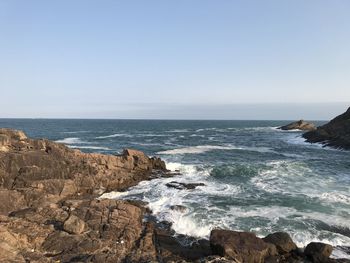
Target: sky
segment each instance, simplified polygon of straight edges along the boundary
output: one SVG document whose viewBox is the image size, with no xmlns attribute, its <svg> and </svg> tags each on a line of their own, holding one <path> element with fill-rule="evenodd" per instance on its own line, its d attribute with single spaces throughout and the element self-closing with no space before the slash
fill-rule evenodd
<svg viewBox="0 0 350 263">
<path fill-rule="evenodd" d="M 36 1 L 0 0 L 0 117 L 51 118 L 128 118 L 173 119 L 300 119 L 327 120 L 345 111 L 350 105 L 350 1 L 346 0 L 254 0 L 160 0 L 96 1 L 84 0 Z"/>
</svg>

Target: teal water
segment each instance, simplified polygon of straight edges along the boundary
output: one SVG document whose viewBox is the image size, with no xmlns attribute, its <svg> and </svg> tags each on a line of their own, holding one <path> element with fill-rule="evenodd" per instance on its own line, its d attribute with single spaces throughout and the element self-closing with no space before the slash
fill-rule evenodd
<svg viewBox="0 0 350 263">
<path fill-rule="evenodd" d="M 137 199 L 149 202 L 150 207 L 158 219 L 172 222 L 174 230 L 180 234 L 186 234 L 198 237 L 208 237 L 211 229 L 217 227 L 255 232 L 260 236 L 277 231 L 287 231 L 300 247 L 312 241 L 320 241 L 336 245 L 350 245 L 350 152 L 331 149 L 305 143 L 299 131 L 280 131 L 275 128 L 289 121 L 157 121 L 135 120 L 9 120 L 1 119 L 0 127 L 10 127 L 24 130 L 29 136 L 37 138 L 43 137 L 63 143 L 72 148 L 79 148 L 83 151 L 113 154 L 121 152 L 123 148 L 135 148 L 143 151 L 150 155 L 157 155 L 165 160 L 169 169 L 182 171 L 182 175 L 174 178 L 154 180 L 143 182 L 123 193 L 114 192 L 105 196 L 113 198 Z M 181 182 L 201 182 L 206 185 L 193 190 L 179 190 L 165 187 L 165 184 L 174 180 Z M 184 205 L 189 209 L 184 213 L 170 210 L 170 205 Z"/>
</svg>

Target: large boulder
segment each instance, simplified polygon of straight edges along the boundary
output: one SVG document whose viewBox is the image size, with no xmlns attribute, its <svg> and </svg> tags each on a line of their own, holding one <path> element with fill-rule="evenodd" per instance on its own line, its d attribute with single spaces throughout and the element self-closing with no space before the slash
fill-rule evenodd
<svg viewBox="0 0 350 263">
<path fill-rule="evenodd" d="M 211 231 L 210 238 L 210 243 L 213 254 L 236 260 L 240 262 L 247 263 L 260 263 L 264 262 L 265 258 L 276 254 L 276 249 L 274 245 L 266 243 L 261 239 L 257 237 L 254 233 L 246 232 L 242 232 L 232 231 L 226 230 L 216 229 Z"/>
<path fill-rule="evenodd" d="M 303 120 L 298 120 L 300 121 L 293 122 L 284 126 L 279 127 L 278 129 L 285 130 L 294 130 L 311 131 L 316 130 L 316 126 L 314 124 L 307 122 Z"/>
<path fill-rule="evenodd" d="M 333 248 L 331 245 L 318 242 L 313 242 L 309 244 L 308 244 L 305 249 L 304 252 L 305 255 L 313 261 L 311 262 L 318 263 L 327 262 L 333 250 Z"/>
<path fill-rule="evenodd" d="M 264 238 L 263 239 L 265 242 L 270 243 L 276 246 L 277 249 L 280 254 L 286 254 L 298 248 L 291 238 L 288 233 L 282 232 L 275 232 L 277 233 L 270 234 Z"/>
<path fill-rule="evenodd" d="M 337 148 L 345 149 L 350 150 L 350 107 L 346 112 L 338 116 L 326 124 L 317 128 L 317 130 L 311 131 L 304 134 L 303 135 L 307 142 L 314 143 L 321 143 L 326 146 L 329 146 Z"/>
</svg>

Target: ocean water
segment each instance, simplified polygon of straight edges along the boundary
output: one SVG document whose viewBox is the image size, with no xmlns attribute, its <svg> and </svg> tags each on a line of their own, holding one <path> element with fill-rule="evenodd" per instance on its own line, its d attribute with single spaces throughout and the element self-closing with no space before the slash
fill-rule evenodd
<svg viewBox="0 0 350 263">
<path fill-rule="evenodd" d="M 273 232 L 280 231 L 288 232 L 296 243 L 302 247 L 312 241 L 319 241 L 338 246 L 350 246 L 350 152 L 342 151 L 305 143 L 299 131 L 281 131 L 275 128 L 289 121 L 178 121 L 122 120 L 46 120 L 42 119 L 22 120 L 0 119 L 0 126 L 24 130 L 30 137 L 50 139 L 87 152 L 98 152 L 106 154 L 120 153 L 123 148 L 133 148 L 141 150 L 152 156 L 157 155 L 166 161 L 168 169 L 181 171 L 182 175 L 174 177 L 145 181 L 125 192 L 114 192 L 103 195 L 109 198 L 134 199 L 146 201 L 158 220 L 170 221 L 176 233 L 190 235 L 200 238 L 209 236 L 211 229 L 215 227 L 254 232 L 261 237 Z M 193 190 L 179 190 L 167 187 L 166 183 L 171 181 L 205 183 Z M 173 205 L 182 205 L 188 207 L 185 212 L 174 211 L 169 208 Z M 345 256 L 340 249 L 335 251 L 333 256 L 338 257 Z"/>
</svg>

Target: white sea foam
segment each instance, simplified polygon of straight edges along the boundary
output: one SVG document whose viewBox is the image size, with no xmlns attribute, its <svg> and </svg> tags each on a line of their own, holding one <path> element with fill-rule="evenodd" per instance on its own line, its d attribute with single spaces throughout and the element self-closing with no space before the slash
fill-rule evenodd
<svg viewBox="0 0 350 263">
<path fill-rule="evenodd" d="M 172 133 L 185 133 L 190 131 L 187 129 L 174 129 L 172 130 L 167 131 L 165 132 Z"/>
<path fill-rule="evenodd" d="M 117 134 L 113 134 L 104 136 L 99 136 L 95 138 L 97 139 L 105 139 L 109 138 L 124 137 L 133 137 L 133 135 L 122 133 L 115 133 Z"/>
<path fill-rule="evenodd" d="M 61 133 L 70 134 L 83 133 L 87 133 L 91 131 L 87 131 L 84 130 L 80 131 L 66 131 Z"/>
<path fill-rule="evenodd" d="M 174 149 L 157 152 L 157 154 L 171 155 L 182 154 L 197 154 L 204 153 L 209 151 L 218 150 L 240 150 L 256 152 L 265 153 L 278 153 L 276 152 L 270 148 L 266 147 L 248 147 L 242 146 L 242 147 L 231 145 L 200 145 L 198 146 L 193 146 L 185 147 Z"/>
<path fill-rule="evenodd" d="M 98 198 L 101 199 L 119 199 L 123 197 L 128 195 L 130 193 L 127 191 L 123 192 L 113 191 L 111 192 L 105 193 Z"/>
<path fill-rule="evenodd" d="M 318 197 L 322 200 L 323 200 L 334 203 L 339 203 L 350 204 L 350 196 L 345 194 L 333 192 L 325 192 L 327 193 L 323 193 Z"/>
<path fill-rule="evenodd" d="M 80 138 L 74 137 L 68 137 L 70 138 L 65 138 L 60 140 L 56 140 L 57 143 L 70 144 L 82 144 L 87 143 L 83 141 L 82 142 Z"/>
<path fill-rule="evenodd" d="M 175 149 L 157 152 L 157 154 L 173 155 L 178 154 L 198 154 L 214 150 L 228 150 L 237 149 L 237 147 L 231 146 L 224 146 L 206 145 L 202 145 L 198 146 L 194 146 L 186 147 Z"/>
</svg>

